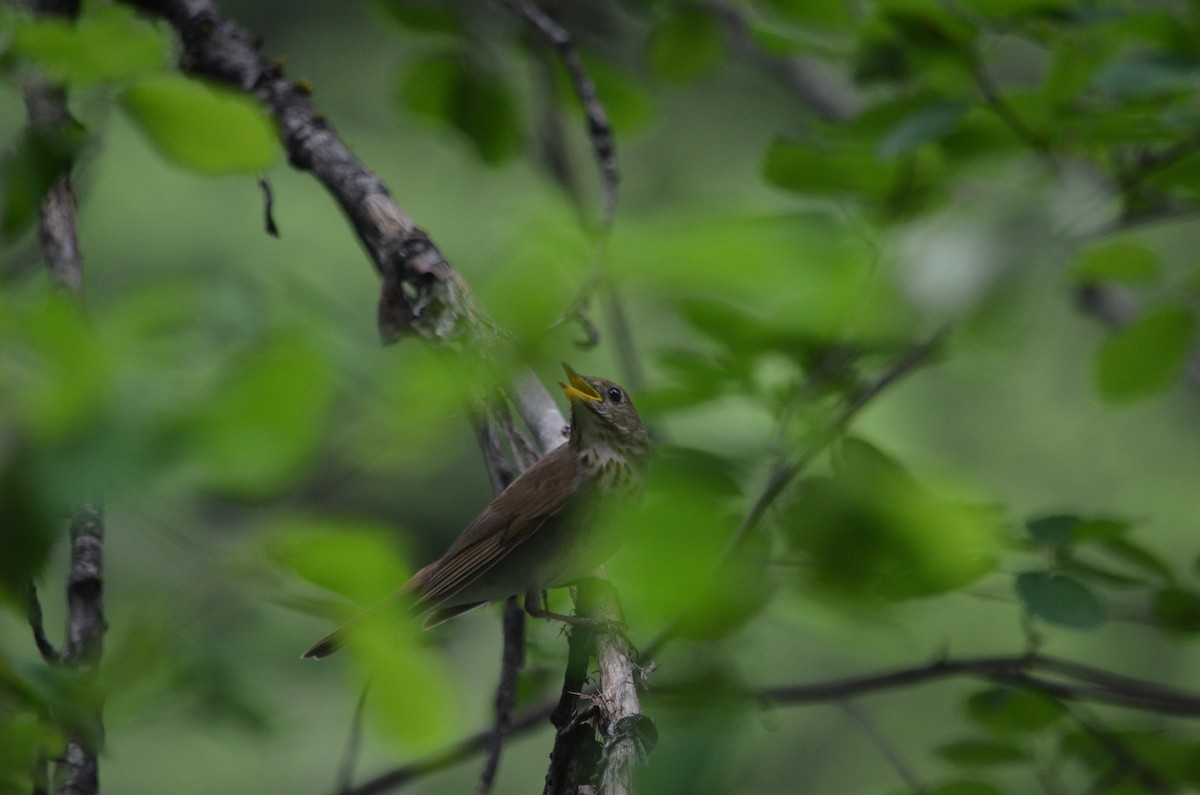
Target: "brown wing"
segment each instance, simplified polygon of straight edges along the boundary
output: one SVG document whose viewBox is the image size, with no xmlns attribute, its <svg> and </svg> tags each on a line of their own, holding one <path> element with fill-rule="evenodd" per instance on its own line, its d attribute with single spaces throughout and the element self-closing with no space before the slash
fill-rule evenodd
<svg viewBox="0 0 1200 795">
<path fill-rule="evenodd" d="M 455 541 L 421 585 L 419 605 L 441 605 L 467 587 L 511 552 L 529 540 L 545 522 L 559 512 L 567 503 L 571 495 L 575 471 L 575 460 L 567 445 L 563 445 L 545 456 L 516 480 L 482 512 Z"/>
</svg>

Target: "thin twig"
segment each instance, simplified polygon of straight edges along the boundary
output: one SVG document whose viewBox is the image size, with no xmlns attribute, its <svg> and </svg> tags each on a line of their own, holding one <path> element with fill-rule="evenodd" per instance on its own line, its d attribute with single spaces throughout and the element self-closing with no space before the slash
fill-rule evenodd
<svg viewBox="0 0 1200 795">
<path fill-rule="evenodd" d="M 883 757 L 912 791 L 928 795 L 932 792 L 924 783 L 904 756 L 867 711 L 856 703 L 849 701 L 840 704 L 843 710 L 871 741 Z"/>
<path fill-rule="evenodd" d="M 841 411 L 810 443 L 795 459 L 782 461 L 776 466 L 761 494 L 744 517 L 725 551 L 727 556 L 737 551 L 762 520 L 768 509 L 795 477 L 802 473 L 825 448 L 842 434 L 859 412 L 885 390 L 929 360 L 942 344 L 946 332 L 939 332 L 928 341 L 912 346 L 894 362 L 878 379 L 861 390 L 843 407 Z"/>
<path fill-rule="evenodd" d="M 337 779 L 337 792 L 342 793 L 351 792 L 353 786 L 355 769 L 361 747 L 362 731 L 369 683 L 362 688 L 354 711 L 342 759 L 339 767 Z"/>
<path fill-rule="evenodd" d="M 486 750 L 494 729 L 490 727 L 470 736 L 451 746 L 424 759 L 379 775 L 340 795 L 375 795 L 397 789 L 411 782 L 465 761 Z M 554 707 L 554 703 L 546 703 L 514 715 L 509 731 L 509 736 L 544 726 Z"/>
<path fill-rule="evenodd" d="M 1114 775 L 1119 772 L 1120 776 L 1113 781 L 1114 784 L 1127 774 L 1137 779 L 1146 790 L 1161 795 L 1174 791 L 1152 767 L 1137 756 L 1133 750 L 1115 734 L 1106 728 L 1098 718 L 1083 707 L 1077 705 L 1067 711 L 1078 725 L 1101 746 L 1105 753 L 1115 764 Z"/>
<path fill-rule="evenodd" d="M 551 723 L 556 727 L 556 734 L 545 779 L 543 795 L 562 795 L 578 791 L 582 785 L 590 785 L 594 776 L 600 752 L 590 720 L 591 710 L 580 710 L 581 699 L 585 688 L 593 642 L 593 630 L 584 625 L 571 625 L 568 632 L 568 658 L 559 699 L 551 714 Z"/>
<path fill-rule="evenodd" d="M 44 661 L 48 663 L 55 664 L 60 661 L 60 654 L 49 639 L 45 632 L 42 609 L 35 585 L 31 580 L 27 586 L 27 600 L 26 605 L 28 622 L 32 631 L 36 645 Z"/>
<path fill-rule="evenodd" d="M 753 34 L 745 5 L 723 0 L 706 0 L 702 4 L 723 26 L 734 50 L 747 60 L 774 77 L 791 91 L 808 107 L 827 121 L 842 123 L 850 121 L 857 116 L 864 103 L 860 94 L 849 75 L 831 64 L 814 58 L 776 55 L 765 51 Z"/>
<path fill-rule="evenodd" d="M 505 602 L 503 617 L 503 634 L 504 638 L 501 671 L 495 699 L 495 721 L 492 734 L 488 744 L 487 760 L 481 773 L 477 795 L 488 795 L 493 788 L 505 739 L 512 723 L 512 714 L 516 703 L 519 675 L 524 662 L 525 628 L 525 614 L 515 595 Z"/>
<path fill-rule="evenodd" d="M 554 49 L 568 74 L 575 92 L 583 108 L 588 135 L 601 177 L 601 229 L 609 228 L 615 215 L 619 175 L 615 155 L 612 129 L 604 105 L 599 99 L 595 84 L 583 64 L 571 34 L 537 6 L 520 0 L 500 0 L 506 7 L 527 21 L 548 45 Z"/>
<path fill-rule="evenodd" d="M 1053 152 L 1045 138 L 1030 128 L 999 92 L 985 68 L 975 61 L 971 67 L 971 72 L 981 96 L 992 111 L 1012 131 L 1015 136 L 1039 155 L 1052 170 L 1057 170 L 1058 165 Z"/>
</svg>

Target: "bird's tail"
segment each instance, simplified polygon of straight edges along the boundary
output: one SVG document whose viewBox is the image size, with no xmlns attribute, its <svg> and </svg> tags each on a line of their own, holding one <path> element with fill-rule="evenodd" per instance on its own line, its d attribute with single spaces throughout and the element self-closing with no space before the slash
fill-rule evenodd
<svg viewBox="0 0 1200 795">
<path fill-rule="evenodd" d="M 387 597 L 359 613 L 315 643 L 301 655 L 301 659 L 323 659 L 333 654 L 342 648 L 353 633 L 363 625 L 379 618 L 381 613 L 395 608 L 397 604 L 404 605 L 406 609 L 411 607 L 414 601 L 414 592 L 418 592 L 434 564 L 430 564 L 416 573 L 409 581 Z"/>
</svg>

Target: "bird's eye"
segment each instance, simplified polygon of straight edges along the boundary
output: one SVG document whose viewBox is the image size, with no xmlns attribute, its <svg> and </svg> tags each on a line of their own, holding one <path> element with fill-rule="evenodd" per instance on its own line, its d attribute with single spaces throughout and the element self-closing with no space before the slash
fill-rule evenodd
<svg viewBox="0 0 1200 795">
<path fill-rule="evenodd" d="M 621 403 L 623 398 L 623 393 L 619 388 L 611 387 L 608 391 L 608 395 L 609 401 L 615 404 Z"/>
</svg>

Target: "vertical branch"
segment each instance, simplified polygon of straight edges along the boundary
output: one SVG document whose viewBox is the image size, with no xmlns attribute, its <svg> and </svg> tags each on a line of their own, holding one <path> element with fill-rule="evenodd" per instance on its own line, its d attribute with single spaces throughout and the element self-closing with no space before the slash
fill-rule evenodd
<svg viewBox="0 0 1200 795">
<path fill-rule="evenodd" d="M 29 594 L 29 615 L 38 648 L 44 658 L 73 669 L 84 682 L 93 682 L 100 659 L 106 625 L 103 613 L 103 551 L 104 527 L 102 507 L 95 501 L 82 503 L 70 520 L 71 553 L 67 584 L 67 616 L 66 639 L 60 655 L 55 656 L 41 626 L 41 609 L 32 585 Z M 43 199 L 39 209 L 39 242 L 52 279 L 82 302 L 83 288 L 82 258 L 78 247 L 76 202 L 68 170 L 59 176 Z M 56 776 L 58 795 L 95 795 L 99 790 L 97 751 L 103 733 L 98 704 L 89 716 L 94 726 L 84 737 L 77 733 L 69 737 Z M 24 97 L 30 126 L 37 130 L 52 131 L 73 123 L 66 105 L 65 90 L 34 76 L 25 84 Z M 74 18 L 80 9 L 77 0 L 41 0 L 33 4 L 36 13 Z M 42 767 L 35 777 L 38 788 L 47 783 Z"/>
<path fill-rule="evenodd" d="M 577 792 L 584 786 L 592 784 L 599 761 L 601 749 L 596 740 L 595 731 L 591 724 L 594 710 L 579 711 L 581 696 L 586 685 L 594 638 L 593 629 L 583 625 L 571 625 L 568 636 L 568 657 L 560 699 L 551 716 L 551 722 L 556 728 L 555 740 L 550 756 L 550 763 L 546 776 L 543 795 L 564 795 Z"/>
<path fill-rule="evenodd" d="M 611 227 L 616 208 L 619 173 L 616 162 L 612 130 L 604 105 L 600 101 L 594 83 L 583 64 L 571 34 L 535 5 L 517 0 L 502 0 L 504 5 L 527 21 L 543 40 L 554 49 L 568 74 L 575 92 L 583 108 L 588 135 L 600 173 L 601 181 L 601 229 Z"/>
<path fill-rule="evenodd" d="M 525 625 L 525 615 L 516 596 L 507 599 L 504 607 L 503 622 L 504 646 L 500 680 L 497 690 L 495 702 L 496 719 L 488 745 L 488 754 L 477 792 L 481 795 L 487 795 L 493 788 L 504 740 L 511 727 L 513 711 L 516 703 L 519 673 L 524 663 Z"/>
<path fill-rule="evenodd" d="M 103 552 L 104 526 L 102 509 L 97 503 L 89 502 L 76 511 L 70 523 L 71 556 L 67 590 L 67 636 L 62 655 L 62 663 L 75 670 L 86 681 L 93 681 L 102 651 L 103 635 L 107 627 L 103 615 Z M 59 764 L 58 778 L 63 782 L 56 791 L 57 795 L 95 795 L 99 790 L 96 742 L 103 736 L 101 717 L 98 707 L 91 718 L 94 722 L 94 730 L 88 738 L 77 736 L 68 737 L 63 759 Z"/>
</svg>

